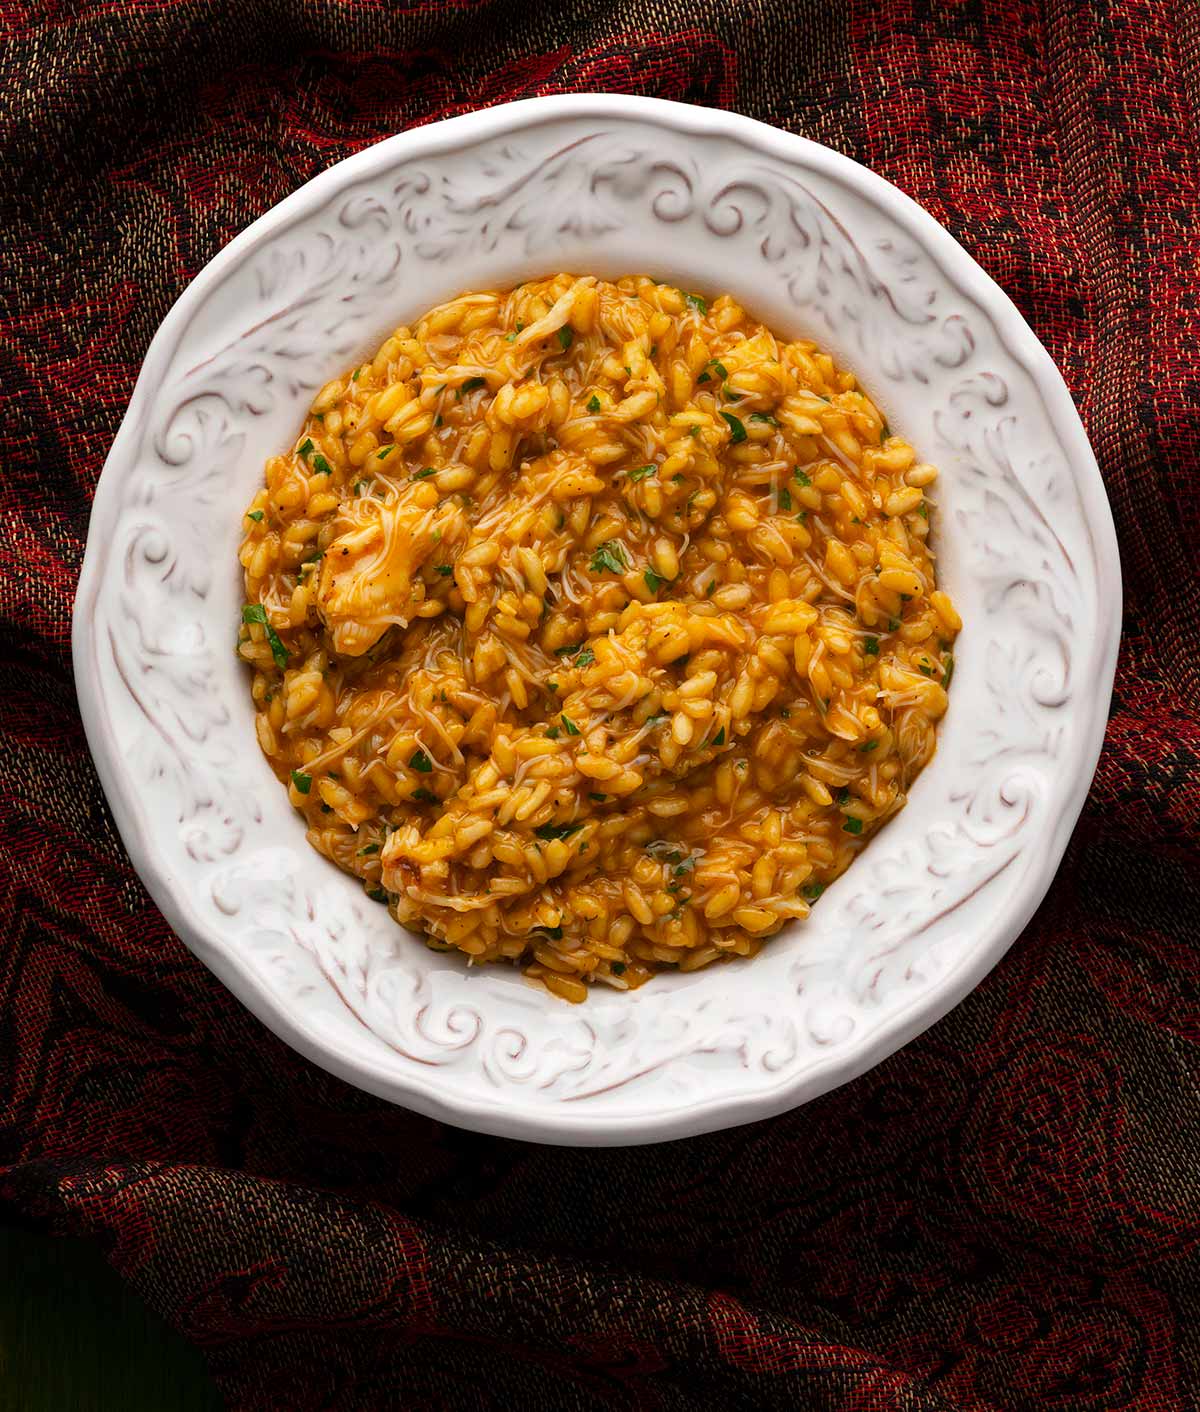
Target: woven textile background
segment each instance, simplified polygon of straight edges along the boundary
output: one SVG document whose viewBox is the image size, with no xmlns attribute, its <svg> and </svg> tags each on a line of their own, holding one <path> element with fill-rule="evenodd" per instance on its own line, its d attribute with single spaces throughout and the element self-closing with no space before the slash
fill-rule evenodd
<svg viewBox="0 0 1200 1412">
<path fill-rule="evenodd" d="M 131 1285 L 205 1352 L 231 1408 L 513 1408 L 1164 1409 L 1200 1407 L 1200 609 L 1199 9 L 1189 0 L 637 0 L 608 4 L 174 0 L 0 0 L 0 672 L 0 1192 L 17 1220 L 93 1235 Z M 190 278 L 241 227 L 328 164 L 402 128 L 509 98 L 590 89 L 621 90 L 732 108 L 826 143 L 878 169 L 934 213 L 1013 297 L 1065 372 L 1093 440 L 1117 520 L 1127 586 L 1126 632 L 1105 752 L 1090 800 L 1052 893 L 1004 962 L 949 1018 L 869 1075 L 788 1117 L 697 1140 L 626 1152 L 546 1149 L 446 1129 L 349 1089 L 288 1051 L 234 1001 L 167 930 L 130 868 L 92 770 L 76 709 L 69 654 L 70 615 L 93 488 L 154 329 Z"/>
</svg>

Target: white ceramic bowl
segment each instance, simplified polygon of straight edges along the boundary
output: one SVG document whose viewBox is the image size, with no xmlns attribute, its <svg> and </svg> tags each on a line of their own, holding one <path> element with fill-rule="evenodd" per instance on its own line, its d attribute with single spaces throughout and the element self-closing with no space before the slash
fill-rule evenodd
<svg viewBox="0 0 1200 1412">
<path fill-rule="evenodd" d="M 371 1092 L 464 1127 L 541 1141 L 594 1144 L 651 1142 L 759 1119 L 801 1103 L 863 1072 L 942 1016 L 998 961 L 1048 889 L 1099 756 L 1118 644 L 1120 591 L 1115 533 L 1094 458 L 1062 378 L 1016 309 L 944 230 L 886 181 L 830 150 L 732 114 L 621 96 L 582 96 L 515 103 L 401 134 L 342 162 L 301 188 L 228 245 L 189 286 L 156 335 L 97 490 L 74 622 L 74 663 L 87 737 L 125 843 L 151 894 L 183 941 L 273 1030 L 317 1063 Z M 316 387 L 376 347 L 394 326 L 460 291 L 562 270 L 610 275 L 644 271 L 700 291 L 730 291 L 785 336 L 811 335 L 851 367 L 922 456 L 939 464 L 939 572 L 966 620 L 938 752 L 902 811 L 813 910 L 752 960 L 657 979 L 632 995 L 598 988 L 585 1006 L 565 1005 L 503 966 L 468 969 L 459 957 L 427 951 L 313 850 L 256 745 L 247 681 L 233 651 L 242 593 L 236 558 L 243 509 L 269 455 L 291 440 Z"/>
</svg>

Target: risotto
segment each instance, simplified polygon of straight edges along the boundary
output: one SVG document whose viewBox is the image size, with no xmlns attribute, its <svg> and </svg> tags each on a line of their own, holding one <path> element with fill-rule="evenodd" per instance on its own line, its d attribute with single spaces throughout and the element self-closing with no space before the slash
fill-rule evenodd
<svg viewBox="0 0 1200 1412">
<path fill-rule="evenodd" d="M 565 1000 L 582 1001 L 591 982 L 629 990 L 666 966 L 686 971 L 757 952 L 787 921 L 800 918 L 894 812 L 934 750 L 961 619 L 935 579 L 927 491 L 936 479 L 848 373 L 810 341 L 782 341 L 726 295 L 711 300 L 641 276 L 612 282 L 561 275 L 509 291 L 467 293 L 395 332 L 372 358 L 321 388 L 293 448 L 267 462 L 265 482 L 246 511 L 241 557 L 246 589 L 238 651 L 252 668 L 258 742 L 307 824 L 307 839 L 436 950 L 456 949 L 473 962 L 509 961 Z"/>
</svg>

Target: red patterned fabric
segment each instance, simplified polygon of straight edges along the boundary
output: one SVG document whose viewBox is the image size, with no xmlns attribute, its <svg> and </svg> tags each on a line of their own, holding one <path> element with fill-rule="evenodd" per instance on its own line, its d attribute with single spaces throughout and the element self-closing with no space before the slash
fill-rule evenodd
<svg viewBox="0 0 1200 1412">
<path fill-rule="evenodd" d="M 429 0 L 419 3 L 0 0 L 0 124 L 6 157 L 0 227 L 0 671 L 0 899 L 0 1190 L 16 1219 L 94 1236 L 132 1286 L 204 1351 L 231 1408 L 502 1408 L 1173 1409 L 1200 1406 L 1200 1086 L 1200 676 L 1197 547 L 1200 543 L 1200 282 L 1197 278 L 1199 9 L 1180 0 L 761 0 L 654 0 L 619 8 Z M 78 720 L 68 651 L 71 607 L 93 487 L 153 330 L 189 279 L 243 225 L 331 162 L 404 127 L 514 97 L 586 89 L 638 92 L 736 109 L 827 143 L 873 166 L 925 204 L 1011 294 L 1067 374 L 1098 454 L 1123 545 L 1128 611 L 1109 738 L 1090 800 L 1052 893 L 1006 960 L 949 1018 L 864 1078 L 780 1120 L 653 1150 L 546 1150 L 441 1127 L 352 1090 L 298 1058 L 254 1021 L 172 936 L 134 876 L 98 787 Z"/>
</svg>

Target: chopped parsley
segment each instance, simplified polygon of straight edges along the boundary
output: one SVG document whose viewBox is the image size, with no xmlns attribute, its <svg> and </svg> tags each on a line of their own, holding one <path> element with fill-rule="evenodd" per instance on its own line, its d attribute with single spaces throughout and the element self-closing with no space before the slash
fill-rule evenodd
<svg viewBox="0 0 1200 1412">
<path fill-rule="evenodd" d="M 535 828 L 534 833 L 538 838 L 547 841 L 569 838 L 584 826 L 580 824 L 561 824 L 545 823 Z"/>
<path fill-rule="evenodd" d="M 287 664 L 289 654 L 277 633 L 268 620 L 265 609 L 262 604 L 244 605 L 242 612 L 243 622 L 247 624 L 257 623 L 263 626 L 276 666 L 282 670 Z"/>
<path fill-rule="evenodd" d="M 395 443 L 379 449 L 376 454 L 377 459 L 384 460 L 396 449 Z"/>
<path fill-rule="evenodd" d="M 308 795 L 310 791 L 313 778 L 309 775 L 299 771 L 293 770 L 291 773 L 291 780 L 298 792 L 303 795 Z"/>
<path fill-rule="evenodd" d="M 768 414 L 758 411 L 750 413 L 750 420 L 755 422 L 764 423 L 774 426 L 779 425 L 774 417 Z"/>
<path fill-rule="evenodd" d="M 553 740 L 558 740 L 560 733 L 558 726 L 551 726 L 547 728 L 546 734 L 546 738 Z"/>
<path fill-rule="evenodd" d="M 922 501 L 918 508 L 917 513 L 928 522 L 929 516 L 928 504 L 926 502 Z"/>
<path fill-rule="evenodd" d="M 717 747 L 725 745 L 726 735 L 725 728 L 722 726 L 712 739 L 711 744 Z"/>
<path fill-rule="evenodd" d="M 362 368 L 360 367 L 353 373 L 351 378 L 352 382 L 357 382 L 362 372 Z"/>
<path fill-rule="evenodd" d="M 954 672 L 955 660 L 952 654 L 947 656 L 943 675 L 942 684 L 944 688 L 949 686 L 951 680 Z"/>
<path fill-rule="evenodd" d="M 367 896 L 374 901 L 385 905 L 388 901 L 388 895 L 386 891 L 379 887 L 367 890 Z"/>
<path fill-rule="evenodd" d="M 590 792 L 588 797 L 591 801 L 599 803 L 607 801 L 607 797 L 604 793 Z"/>
<path fill-rule="evenodd" d="M 546 685 L 548 690 L 552 692 L 557 692 L 559 688 L 559 684 L 555 681 L 548 681 Z"/>
<path fill-rule="evenodd" d="M 876 740 L 869 740 L 860 745 L 859 749 L 861 753 L 869 753 L 878 748 L 879 742 L 876 738 Z"/>
<path fill-rule="evenodd" d="M 723 411 L 719 414 L 729 425 L 731 432 L 731 444 L 737 444 L 746 440 L 746 433 L 744 425 L 738 417 L 731 413 Z"/>
<path fill-rule="evenodd" d="M 557 330 L 557 337 L 561 348 L 564 352 L 570 347 L 573 341 L 574 333 L 572 328 L 564 325 Z"/>
<path fill-rule="evenodd" d="M 441 802 L 439 797 L 424 787 L 420 787 L 413 792 L 411 798 L 416 801 L 436 804 Z"/>
<path fill-rule="evenodd" d="M 857 836 L 861 834 L 863 830 L 863 823 L 862 819 L 852 816 L 846 816 L 843 826 L 843 831 L 849 834 Z"/>
<path fill-rule="evenodd" d="M 460 396 L 485 386 L 486 384 L 486 378 L 479 376 L 475 376 L 465 380 L 460 389 Z"/>
<path fill-rule="evenodd" d="M 611 572 L 617 574 L 623 573 L 628 565 L 623 547 L 619 542 L 610 540 L 602 544 L 594 551 L 590 564 L 590 569 L 592 573 Z"/>
<path fill-rule="evenodd" d="M 626 964 L 619 961 L 615 961 L 610 964 L 610 970 L 613 975 L 619 976 L 623 975 L 626 969 Z"/>
<path fill-rule="evenodd" d="M 261 510 L 256 510 L 247 513 L 247 517 L 256 522 L 261 522 L 264 517 L 264 512 Z"/>
<path fill-rule="evenodd" d="M 587 404 L 587 409 L 589 413 L 596 414 L 601 411 L 601 405 L 598 397 L 594 393 L 590 398 Z"/>
<path fill-rule="evenodd" d="M 594 663 L 595 659 L 594 653 L 590 646 L 585 645 L 578 653 L 573 664 L 576 669 L 582 669 Z"/>
<path fill-rule="evenodd" d="M 416 472 L 415 471 L 411 477 L 412 480 L 421 480 L 429 477 L 435 474 L 435 469 L 431 466 L 427 466 Z"/>
<path fill-rule="evenodd" d="M 306 438 L 297 450 L 297 454 L 302 458 L 306 458 L 311 454 L 314 449 L 314 444 L 310 438 Z"/>
<path fill-rule="evenodd" d="M 367 484 L 366 480 L 358 480 L 353 487 L 354 495 L 357 497 L 361 495 L 362 491 Z"/>
<path fill-rule="evenodd" d="M 359 856 L 374 854 L 380 852 L 380 843 L 374 842 L 357 851 Z"/>
<path fill-rule="evenodd" d="M 450 576 L 453 572 L 453 566 L 449 564 L 443 564 L 435 566 L 437 574 L 444 576 Z"/>
<path fill-rule="evenodd" d="M 797 466 L 793 471 L 793 477 L 801 487 L 807 487 L 812 485 L 811 478 Z"/>
<path fill-rule="evenodd" d="M 879 655 L 879 641 L 877 637 L 869 636 L 864 641 L 864 653 L 867 655 Z"/>
<path fill-rule="evenodd" d="M 686 302 L 685 303 L 697 312 L 702 316 L 707 316 L 708 308 L 706 301 L 698 295 L 681 290 L 679 291 Z"/>
<path fill-rule="evenodd" d="M 433 767 L 430 758 L 424 750 L 418 749 L 409 760 L 409 766 L 413 769 L 421 773 L 430 773 Z"/>
<path fill-rule="evenodd" d="M 636 482 L 656 474 L 658 469 L 657 465 L 653 463 L 649 463 L 640 466 L 628 472 L 628 479 L 632 482 Z"/>
<path fill-rule="evenodd" d="M 889 632 L 895 632 L 899 630 L 901 624 L 899 618 L 893 618 L 889 620 L 888 627 Z"/>
<path fill-rule="evenodd" d="M 644 579 L 648 589 L 652 593 L 656 593 L 661 586 L 669 580 L 650 568 L 646 568 L 644 575 Z"/>
<path fill-rule="evenodd" d="M 568 736 L 577 736 L 581 733 L 579 729 L 570 718 L 564 714 L 559 717 Z"/>
<path fill-rule="evenodd" d="M 786 488 L 781 488 L 778 494 L 778 500 L 779 508 L 784 511 L 791 511 L 792 507 L 792 501 L 790 493 Z"/>
<path fill-rule="evenodd" d="M 885 417 L 881 423 L 880 434 L 881 444 L 892 435 L 889 424 Z"/>
<path fill-rule="evenodd" d="M 332 468 L 324 456 L 318 453 L 312 459 L 312 464 L 314 469 L 317 474 L 332 475 Z"/>
<path fill-rule="evenodd" d="M 813 882 L 807 884 L 802 888 L 802 892 L 805 898 L 814 902 L 818 899 L 825 889 L 825 885 L 819 882 Z"/>
</svg>

